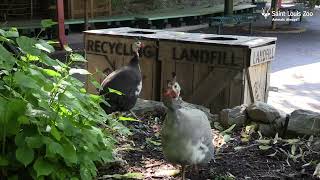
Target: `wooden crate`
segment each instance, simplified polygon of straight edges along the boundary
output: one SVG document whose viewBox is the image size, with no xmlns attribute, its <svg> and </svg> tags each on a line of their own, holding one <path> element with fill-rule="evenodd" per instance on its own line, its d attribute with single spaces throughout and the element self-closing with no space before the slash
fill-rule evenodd
<svg viewBox="0 0 320 180">
<path fill-rule="evenodd" d="M 179 33 L 173 32 L 160 32 L 164 35 L 157 35 L 164 38 L 159 43 L 159 59 L 161 62 L 161 89 L 163 90 L 167 84 L 167 80 L 170 80 L 172 72 L 176 72 L 178 81 L 182 87 L 182 96 L 185 101 L 209 107 L 214 114 L 224 108 L 233 107 L 244 103 L 248 104 L 255 101 L 267 101 L 268 93 L 270 66 L 270 61 L 274 59 L 275 45 L 275 38 L 268 38 L 233 36 L 202 34 Z M 209 40 L 211 39 L 219 39 L 217 40 Z"/>
<path fill-rule="evenodd" d="M 139 33 L 141 32 L 131 28 L 118 28 L 114 29 L 100 30 L 85 31 L 85 44 L 87 60 L 88 60 L 87 67 L 88 71 L 92 73 L 96 72 L 96 69 L 104 72 L 105 76 L 95 75 L 96 80 L 101 83 L 106 76 L 113 71 L 127 64 L 133 56 L 131 46 L 138 38 L 144 45 L 143 51 L 140 55 L 140 61 L 139 63 L 141 68 L 143 80 L 143 88 L 140 97 L 147 99 L 155 100 L 159 99 L 160 92 L 158 92 L 160 89 L 160 79 L 159 62 L 157 61 L 157 41 L 147 37 L 151 35 Z M 96 89 L 87 81 L 87 88 L 89 92 L 96 92 Z M 144 33 L 152 33 L 152 30 L 145 30 Z"/>
<path fill-rule="evenodd" d="M 111 16 L 112 14 L 112 4 L 111 0 L 87 0 L 88 16 L 90 18 L 100 17 L 107 16 Z M 80 18 L 84 18 L 84 10 L 85 0 L 68 0 L 68 17 L 72 19 Z"/>
</svg>

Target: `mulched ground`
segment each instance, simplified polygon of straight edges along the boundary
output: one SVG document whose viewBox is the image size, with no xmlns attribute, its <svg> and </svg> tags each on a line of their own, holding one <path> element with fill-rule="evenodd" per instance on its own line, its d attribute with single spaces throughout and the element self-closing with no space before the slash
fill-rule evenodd
<svg viewBox="0 0 320 180">
<path fill-rule="evenodd" d="M 231 140 L 226 143 L 221 135 L 217 131 L 213 131 L 215 136 L 214 141 L 217 150 L 216 155 L 215 162 L 210 162 L 208 165 L 199 167 L 198 172 L 190 167 L 187 170 L 186 177 L 193 180 L 194 179 L 204 180 L 209 179 L 219 180 L 240 179 L 315 179 L 312 175 L 314 171 L 316 164 L 320 159 L 320 140 L 316 146 L 315 143 L 307 143 L 307 140 L 288 140 L 287 143 L 280 143 L 281 139 L 275 142 L 270 149 L 264 150 L 259 148 L 260 144 L 256 141 L 259 137 L 258 133 L 253 132 L 250 136 L 252 139 L 247 142 L 242 142 L 241 138 L 244 130 L 235 130 L 235 132 L 231 132 Z M 122 161 L 111 166 L 99 168 L 99 176 L 117 174 L 125 174 L 129 172 L 142 173 L 145 179 L 162 179 L 167 180 L 180 179 L 179 171 L 180 167 L 166 162 L 161 151 L 160 136 L 160 131 L 161 125 L 164 119 L 164 112 L 154 112 L 149 114 L 139 115 L 143 122 L 131 122 L 126 125 L 133 131 L 133 135 L 127 138 L 119 138 L 119 157 Z M 293 161 L 294 157 L 289 155 L 292 149 L 292 144 L 296 144 L 294 148 L 297 161 Z M 103 178 L 106 179 L 116 179 L 114 178 Z"/>
</svg>

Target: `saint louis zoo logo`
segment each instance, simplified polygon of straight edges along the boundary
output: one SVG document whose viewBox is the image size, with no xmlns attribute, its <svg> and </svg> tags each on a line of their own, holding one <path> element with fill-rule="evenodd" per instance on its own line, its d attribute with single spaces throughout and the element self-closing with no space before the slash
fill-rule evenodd
<svg viewBox="0 0 320 180">
<path fill-rule="evenodd" d="M 270 10 L 271 8 L 268 9 L 262 8 L 262 13 L 261 11 L 262 17 L 263 15 L 266 20 L 271 14 L 270 15 Z"/>
<path fill-rule="evenodd" d="M 271 7 L 267 8 L 262 8 L 262 10 L 261 15 L 266 19 L 270 16 L 272 16 L 272 21 L 298 21 L 302 16 L 304 17 L 309 16 L 313 16 L 313 12 L 311 11 L 283 11 L 275 10 L 277 11 L 272 10 L 271 12 Z"/>
</svg>

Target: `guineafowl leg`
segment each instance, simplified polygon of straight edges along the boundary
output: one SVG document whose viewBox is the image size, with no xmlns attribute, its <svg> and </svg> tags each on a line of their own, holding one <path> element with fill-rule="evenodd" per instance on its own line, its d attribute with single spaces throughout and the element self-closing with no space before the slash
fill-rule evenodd
<svg viewBox="0 0 320 180">
<path fill-rule="evenodd" d="M 131 110 L 128 111 L 132 114 L 132 116 L 138 120 L 139 120 L 139 119 L 135 113 Z"/>
<path fill-rule="evenodd" d="M 186 166 L 184 165 L 182 165 L 182 180 L 185 180 L 185 176 Z"/>
<path fill-rule="evenodd" d="M 193 165 L 194 171 L 198 176 L 199 173 L 199 169 L 197 165 L 195 165 L 197 164 Z"/>
</svg>

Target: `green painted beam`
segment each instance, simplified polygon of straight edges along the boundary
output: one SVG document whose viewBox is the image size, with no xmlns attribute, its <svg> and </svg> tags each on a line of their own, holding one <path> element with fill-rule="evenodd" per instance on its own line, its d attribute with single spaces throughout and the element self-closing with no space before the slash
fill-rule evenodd
<svg viewBox="0 0 320 180">
<path fill-rule="evenodd" d="M 153 21 L 151 20 L 159 20 L 164 19 L 179 18 L 197 16 L 209 15 L 217 13 L 221 13 L 224 12 L 224 7 L 223 5 L 219 5 L 217 6 L 211 7 L 195 8 L 175 9 L 171 9 L 166 11 L 160 12 L 156 12 L 144 13 L 146 14 L 136 16 L 136 19 L 141 19 Z M 233 11 L 243 10 L 244 9 L 248 9 L 256 7 L 256 5 L 248 4 L 244 4 L 242 5 L 234 6 Z"/>
</svg>

